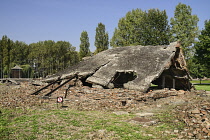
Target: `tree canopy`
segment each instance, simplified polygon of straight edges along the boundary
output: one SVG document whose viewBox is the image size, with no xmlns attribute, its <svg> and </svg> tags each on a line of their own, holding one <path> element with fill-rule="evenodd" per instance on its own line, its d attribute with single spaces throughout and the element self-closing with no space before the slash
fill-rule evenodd
<svg viewBox="0 0 210 140">
<path fill-rule="evenodd" d="M 210 20 L 206 20 L 205 23 L 205 27 L 201 32 L 201 33 L 198 38 L 199 40 L 195 45 L 196 52 L 195 53 L 195 57 L 197 60 L 199 64 L 203 66 L 203 71 L 205 71 L 205 76 L 210 76 Z"/>
<path fill-rule="evenodd" d="M 95 43 L 96 49 L 95 53 L 99 53 L 100 52 L 108 49 L 109 43 L 109 39 L 108 34 L 105 30 L 105 25 L 101 23 L 98 23 L 98 27 L 96 28 Z"/>
<path fill-rule="evenodd" d="M 115 29 L 113 36 L 110 43 L 113 47 L 125 46 L 134 45 L 160 45 L 169 44 L 169 40 L 170 36 L 169 32 L 170 30 L 168 23 L 166 11 L 161 11 L 158 9 L 151 9 L 147 11 L 143 11 L 140 9 L 134 9 L 136 10 L 129 11 L 126 15 L 126 16 L 120 19 L 118 23 L 118 27 L 116 28 Z"/>
<path fill-rule="evenodd" d="M 176 7 L 175 9 L 174 16 L 170 21 L 171 27 L 171 34 L 172 36 L 171 41 L 180 41 L 184 51 L 186 58 L 189 58 L 191 54 L 192 50 L 192 46 L 194 42 L 195 44 L 195 40 L 198 35 L 198 28 L 197 24 L 199 20 L 197 16 L 198 15 L 192 15 L 192 11 L 191 7 L 186 5 L 186 4 L 179 3 Z"/>
<path fill-rule="evenodd" d="M 81 34 L 80 41 L 81 41 L 80 46 L 80 53 L 79 51 L 80 60 L 84 57 L 90 56 L 90 51 L 89 47 L 90 47 L 89 39 L 87 31 L 83 31 Z"/>
</svg>

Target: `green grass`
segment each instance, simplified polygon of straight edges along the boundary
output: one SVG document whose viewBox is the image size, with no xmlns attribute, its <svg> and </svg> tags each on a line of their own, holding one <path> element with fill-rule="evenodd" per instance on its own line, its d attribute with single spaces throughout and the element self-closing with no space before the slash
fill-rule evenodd
<svg viewBox="0 0 210 140">
<path fill-rule="evenodd" d="M 104 131 L 104 136 L 108 139 L 113 139 L 113 138 L 125 140 L 134 140 L 139 139 L 146 140 L 158 138 L 159 139 L 166 139 L 176 137 L 172 135 L 162 136 L 162 131 L 175 129 L 174 126 L 177 126 L 168 121 L 164 121 L 156 126 L 141 127 L 143 125 L 133 123 L 129 123 L 127 120 L 136 117 L 133 115 L 116 115 L 111 112 L 89 111 L 65 110 L 43 110 L 39 109 L 35 110 L 27 110 L 27 111 L 20 109 L 1 109 L 0 120 L 0 139 L 35 139 L 41 139 L 45 140 L 50 139 L 68 139 L 72 140 L 77 139 L 96 139 L 102 137 L 100 131 Z M 160 113 L 156 118 L 167 120 L 171 120 L 172 115 L 163 114 L 161 117 Z M 150 136 L 146 135 L 148 134 L 153 134 Z"/>
<path fill-rule="evenodd" d="M 194 83 L 198 83 L 199 85 L 200 81 L 201 80 L 194 80 L 189 82 Z M 202 80 L 201 83 L 210 83 L 210 80 Z"/>
<path fill-rule="evenodd" d="M 205 85 L 207 83 L 209 83 L 210 84 L 210 80 L 202 80 L 200 85 L 200 81 L 198 80 L 194 80 L 190 82 L 196 85 L 194 85 L 197 91 L 198 90 L 203 90 L 210 91 L 210 85 Z M 204 85 L 202 85 L 203 83 Z"/>
<path fill-rule="evenodd" d="M 203 90 L 210 91 L 210 85 L 194 85 L 197 91 L 198 90 Z"/>
</svg>

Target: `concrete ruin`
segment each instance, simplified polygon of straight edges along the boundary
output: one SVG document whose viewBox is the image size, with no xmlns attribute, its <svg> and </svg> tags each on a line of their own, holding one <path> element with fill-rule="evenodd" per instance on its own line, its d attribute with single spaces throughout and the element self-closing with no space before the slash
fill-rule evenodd
<svg viewBox="0 0 210 140">
<path fill-rule="evenodd" d="M 169 45 L 159 46 L 135 46 L 119 47 L 107 50 L 97 54 L 93 56 L 88 59 L 82 61 L 78 64 L 70 67 L 44 80 L 46 82 L 51 82 L 55 81 L 59 79 L 64 81 L 75 77 L 82 82 L 83 86 L 100 86 L 104 88 L 123 88 L 130 89 L 139 90 L 143 92 L 147 92 L 152 84 L 158 85 L 159 88 L 172 88 L 176 89 L 189 90 L 192 88 L 192 84 L 189 82 L 190 78 L 189 72 L 186 67 L 186 64 L 182 50 L 178 42 L 174 42 Z"/>
</svg>

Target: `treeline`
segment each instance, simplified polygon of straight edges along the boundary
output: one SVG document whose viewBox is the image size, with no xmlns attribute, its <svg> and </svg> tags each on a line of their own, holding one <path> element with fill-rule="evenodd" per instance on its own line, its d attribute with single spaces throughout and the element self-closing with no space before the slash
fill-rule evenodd
<svg viewBox="0 0 210 140">
<path fill-rule="evenodd" d="M 76 48 L 72 46 L 69 42 L 63 41 L 59 41 L 55 42 L 51 40 L 36 42 L 38 43 L 33 43 L 28 45 L 25 43 L 20 41 L 16 41 L 14 42 L 7 37 L 8 36 L 3 36 L 1 40 L 0 41 L 0 58 L 1 70 L 0 68 L 1 75 L 0 77 L 3 78 L 10 77 L 11 75 L 11 69 L 16 65 L 20 65 L 23 69 L 23 77 L 44 77 L 48 75 L 50 75 L 60 70 L 62 70 L 69 66 L 76 64 L 79 60 L 79 56 L 77 50 L 76 52 Z"/>
<path fill-rule="evenodd" d="M 125 16 L 120 19 L 112 37 L 109 43 L 109 37 L 104 24 L 100 23 L 96 26 L 95 43 L 96 50 L 92 53 L 89 48 L 90 46 L 89 39 L 87 31 L 82 31 L 80 39 L 80 49 L 77 53 L 75 49 L 69 42 L 63 41 L 54 42 L 50 40 L 33 43 L 28 45 L 23 42 L 18 41 L 14 42 L 5 36 L 4 35 L 0 41 L 0 51 L 1 73 L 1 77 L 10 76 L 10 69 L 17 64 L 22 66 L 24 68 L 25 76 L 26 78 L 26 73 L 32 77 L 43 77 L 54 73 L 67 67 L 75 64 L 82 60 L 85 57 L 96 54 L 109 48 L 109 44 L 113 47 L 118 47 L 134 45 L 167 45 L 171 42 L 180 41 L 183 49 L 190 73 L 195 78 L 210 77 L 210 48 L 209 50 L 210 42 L 210 20 L 205 20 L 205 28 L 200 32 L 197 25 L 199 20 L 198 15 L 193 15 L 191 7 L 181 3 L 176 6 L 174 13 L 174 17 L 171 18 L 169 23 L 167 14 L 165 10 L 162 11 L 158 9 L 151 9 L 143 12 L 141 9 L 135 9 L 128 12 Z"/>
</svg>

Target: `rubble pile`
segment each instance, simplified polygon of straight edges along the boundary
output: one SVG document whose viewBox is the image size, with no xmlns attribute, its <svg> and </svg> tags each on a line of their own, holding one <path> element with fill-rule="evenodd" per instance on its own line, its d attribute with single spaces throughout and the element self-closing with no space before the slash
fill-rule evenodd
<svg viewBox="0 0 210 140">
<path fill-rule="evenodd" d="M 24 108 L 33 107 L 39 105 L 39 99 L 37 98 L 35 98 L 29 94 L 32 91 L 37 90 L 37 87 L 32 86 L 27 83 L 21 83 L 21 85 L 6 85 L 8 86 L 1 85 L 0 88 L 0 96 L 1 94 L 0 101 L 0 105 L 1 107 L 18 108 Z"/>
<path fill-rule="evenodd" d="M 176 96 L 179 94 L 183 94 L 188 91 L 184 91 L 180 90 L 181 91 L 171 90 L 166 89 L 160 90 L 152 91 L 148 93 L 144 93 L 136 90 L 118 89 L 120 88 L 114 89 L 108 89 L 92 88 L 85 86 L 81 87 L 71 87 L 67 94 L 64 92 L 66 92 L 65 87 L 60 89 L 56 92 L 51 95 L 51 96 L 47 99 L 51 101 L 55 99 L 59 96 L 66 97 L 64 100 L 64 105 L 81 110 L 120 110 L 125 109 L 131 111 L 138 110 L 143 106 L 152 102 L 156 101 L 157 99 L 164 98 L 172 96 Z M 42 94 L 39 95 L 42 96 Z"/>
<path fill-rule="evenodd" d="M 143 106 L 145 106 L 145 104 L 149 104 L 157 100 L 157 99 L 169 97 L 187 93 L 187 91 L 180 90 L 180 91 L 164 89 L 162 90 L 151 91 L 147 93 L 145 93 L 135 90 L 122 89 L 120 88 L 111 89 L 91 88 L 87 86 L 79 87 L 73 86 L 68 91 L 66 86 L 64 86 L 48 97 L 43 96 L 50 91 L 52 87 L 44 90 L 38 95 L 29 95 L 33 92 L 41 88 L 40 86 L 34 86 L 29 84 L 26 82 L 20 85 L 16 86 L 9 86 L 5 87 L 5 91 L 1 91 L 1 105 L 7 107 L 19 107 L 40 105 L 45 102 L 49 103 L 48 107 L 50 108 L 54 107 L 53 104 L 56 104 L 57 98 L 61 96 L 67 98 L 64 98 L 64 105 L 70 108 L 75 108 L 79 110 L 120 110 L 124 109 L 132 111 L 133 110 L 139 110 Z M 53 89 L 54 88 L 59 85 L 53 85 Z"/>
<path fill-rule="evenodd" d="M 199 100 L 194 99 L 192 103 L 192 101 L 190 101 L 185 105 L 181 106 L 177 106 L 176 109 L 175 108 L 177 115 L 178 113 L 177 117 L 186 124 L 188 128 L 187 131 L 187 135 L 193 137 L 191 138 L 205 139 L 210 137 L 210 104 L 209 99 L 205 99 Z"/>
</svg>

